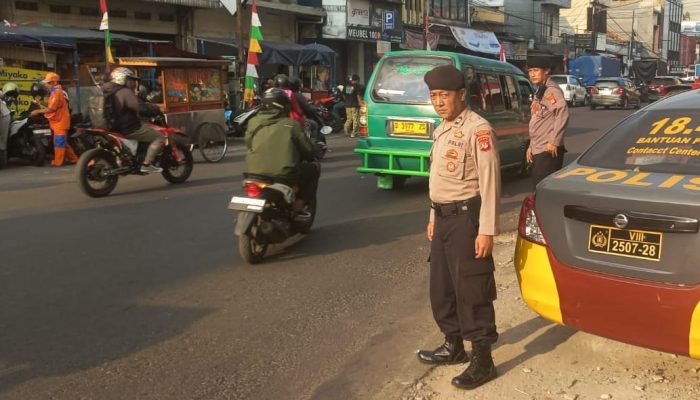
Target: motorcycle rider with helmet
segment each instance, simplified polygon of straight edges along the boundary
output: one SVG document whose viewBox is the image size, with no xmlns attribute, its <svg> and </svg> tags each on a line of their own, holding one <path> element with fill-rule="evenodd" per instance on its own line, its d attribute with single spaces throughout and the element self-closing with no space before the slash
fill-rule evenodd
<svg viewBox="0 0 700 400">
<path fill-rule="evenodd" d="M 20 91 L 18 85 L 13 82 L 9 82 L 2 86 L 2 95 L 5 102 L 8 108 L 17 107 L 18 103 L 18 98 Z"/>
<path fill-rule="evenodd" d="M 150 127 L 141 123 L 140 115 L 150 116 L 161 114 L 159 106 L 143 102 L 136 96 L 135 91 L 139 78 L 129 69 L 125 67 L 118 67 L 112 71 L 110 75 L 111 81 L 104 84 L 102 90 L 105 97 L 110 95 L 114 96 L 114 112 L 115 118 L 113 130 L 122 134 L 129 139 L 150 144 L 147 151 L 143 164 L 139 170 L 143 173 L 160 173 L 163 169 L 152 165 L 156 157 L 163 148 L 165 143 L 164 135 Z"/>
<path fill-rule="evenodd" d="M 271 88 L 264 92 L 262 100 L 263 108 L 257 115 L 250 120 L 244 139 L 247 149 L 246 161 L 248 173 L 268 176 L 291 187 L 298 185 L 299 189 L 294 205 L 294 209 L 297 213 L 295 219 L 300 220 L 312 217 L 309 212 L 303 210 L 305 205 L 312 201 L 316 195 L 320 173 L 320 164 L 315 161 L 315 148 L 303 131 L 302 127 L 298 122 L 288 116 L 291 105 L 290 99 L 286 93 L 278 88 Z"/>
</svg>

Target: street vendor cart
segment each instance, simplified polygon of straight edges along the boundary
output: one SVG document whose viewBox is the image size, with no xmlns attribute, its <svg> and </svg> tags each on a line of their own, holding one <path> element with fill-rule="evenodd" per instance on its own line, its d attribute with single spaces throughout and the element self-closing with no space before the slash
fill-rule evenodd
<svg viewBox="0 0 700 400">
<path fill-rule="evenodd" d="M 118 65 L 132 69 L 140 76 L 143 82 L 162 92 L 157 102 L 162 102 L 167 125 L 182 130 L 200 150 L 203 157 L 210 162 L 218 162 L 225 156 L 227 148 L 225 116 L 225 100 L 223 83 L 226 79 L 229 61 L 223 60 L 165 57 L 118 57 Z"/>
</svg>

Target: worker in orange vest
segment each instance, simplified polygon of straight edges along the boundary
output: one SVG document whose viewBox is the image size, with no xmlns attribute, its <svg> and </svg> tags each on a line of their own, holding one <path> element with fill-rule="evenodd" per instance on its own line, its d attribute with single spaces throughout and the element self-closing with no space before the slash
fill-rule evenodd
<svg viewBox="0 0 700 400">
<path fill-rule="evenodd" d="M 62 88 L 59 84 L 60 76 L 50 71 L 42 82 L 50 93 L 48 101 L 47 108 L 43 108 L 32 111 L 30 115 L 34 116 L 43 114 L 48 121 L 53 132 L 54 148 L 54 159 L 51 164 L 54 166 L 62 166 L 64 163 L 64 159 L 73 164 L 77 162 L 78 158 L 71 147 L 67 142 L 67 135 L 71 126 L 69 106 Z"/>
</svg>

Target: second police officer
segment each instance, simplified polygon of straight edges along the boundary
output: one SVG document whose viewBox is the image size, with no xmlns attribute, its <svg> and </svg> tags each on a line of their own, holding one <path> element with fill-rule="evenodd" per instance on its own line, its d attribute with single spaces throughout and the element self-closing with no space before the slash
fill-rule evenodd
<svg viewBox="0 0 700 400">
<path fill-rule="evenodd" d="M 486 120 L 465 105 L 466 90 L 463 74 L 452 65 L 442 65 L 428 72 L 424 79 L 429 89 L 432 106 L 442 119 L 442 123 L 435 129 L 431 157 L 429 184 L 431 207 L 427 235 L 430 241 L 430 297 L 433 316 L 445 337 L 445 342 L 434 350 L 420 350 L 417 355 L 420 361 L 429 364 L 455 364 L 471 361 L 465 371 L 452 379 L 452 384 L 463 389 L 473 389 L 495 378 L 497 374 L 490 350 L 498 338 L 493 302 L 496 298 L 493 253 L 493 236 L 498 233 L 499 225 L 500 183 L 500 162 L 493 129 Z M 463 339 L 472 343 L 472 353 L 470 358 L 464 347 Z"/>
<path fill-rule="evenodd" d="M 568 107 L 561 88 L 550 77 L 551 67 L 545 58 L 528 58 L 528 72 L 531 82 L 539 87 L 531 105 L 531 117 L 529 125 L 530 145 L 527 151 L 527 161 L 532 164 L 532 182 L 535 187 L 542 180 L 549 175 L 561 169 L 563 165 L 565 149 L 564 144 L 564 133 L 568 124 L 569 116 Z"/>
</svg>

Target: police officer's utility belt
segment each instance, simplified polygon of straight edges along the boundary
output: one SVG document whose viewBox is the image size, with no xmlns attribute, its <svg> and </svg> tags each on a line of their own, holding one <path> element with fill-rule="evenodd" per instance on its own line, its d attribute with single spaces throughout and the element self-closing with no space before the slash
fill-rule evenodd
<svg viewBox="0 0 700 400">
<path fill-rule="evenodd" d="M 435 215 L 443 217 L 446 216 L 450 216 L 462 214 L 468 212 L 476 207 L 479 207 L 481 201 L 480 196 L 476 196 L 469 199 L 456 202 L 446 203 L 432 203 L 431 206 L 435 211 Z"/>
</svg>

